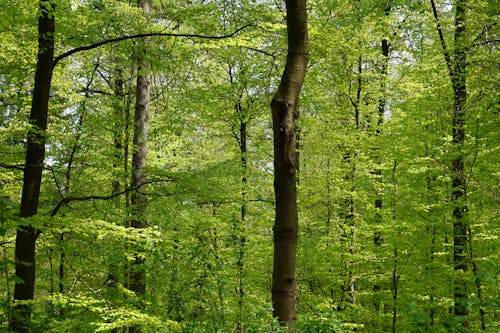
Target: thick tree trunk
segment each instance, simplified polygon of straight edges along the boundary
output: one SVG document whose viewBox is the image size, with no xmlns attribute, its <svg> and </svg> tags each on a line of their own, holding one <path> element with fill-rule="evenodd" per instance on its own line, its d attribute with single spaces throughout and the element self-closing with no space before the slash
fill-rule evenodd
<svg viewBox="0 0 500 333">
<path fill-rule="evenodd" d="M 436 20 L 436 25 L 448 70 L 453 92 L 452 135 L 452 142 L 455 148 L 455 155 L 450 165 L 452 186 L 451 193 L 451 201 L 453 209 L 453 263 L 455 272 L 454 291 L 454 312 L 463 327 L 467 329 L 469 325 L 467 318 L 468 314 L 467 305 L 468 291 L 466 274 L 463 274 L 468 270 L 469 262 L 467 252 L 468 229 L 465 170 L 462 149 L 465 139 L 466 100 L 467 96 L 466 83 L 466 70 L 467 66 L 466 51 L 466 14 L 467 0 L 455 0 L 455 25 L 453 54 L 450 53 L 447 47 L 434 0 L 430 0 L 434 16 Z"/>
<path fill-rule="evenodd" d="M 293 325 L 296 319 L 296 288 L 295 273 L 298 230 L 297 196 L 296 189 L 296 174 L 297 166 L 295 122 L 297 111 L 297 104 L 307 68 L 308 58 L 308 40 L 306 0 L 286 0 L 287 14 L 288 48 L 287 60 L 278 90 L 271 103 L 274 138 L 274 185 L 276 205 L 274 231 L 274 257 L 272 291 L 273 314 L 283 325 L 287 325 L 289 330 L 293 330 Z"/>
<path fill-rule="evenodd" d="M 131 186 L 138 189 L 131 195 L 131 228 L 146 228 L 147 224 L 146 215 L 147 201 L 144 194 L 146 177 L 147 149 L 148 127 L 150 96 L 150 81 L 149 66 L 145 58 L 145 54 L 147 50 L 147 42 L 143 42 L 137 61 L 138 65 L 137 67 L 138 73 L 137 77 L 136 100 L 134 122 L 133 148 L 132 163 L 132 175 Z M 146 288 L 146 273 L 143 265 L 145 261 L 141 255 L 136 257 L 131 269 L 130 278 L 130 289 L 135 292 L 138 296 L 144 296 Z M 142 9 L 144 13 L 148 13 L 150 7 L 149 0 L 138 0 L 138 6 Z M 141 332 L 140 327 L 134 326 L 129 329 L 129 333 Z"/>
<path fill-rule="evenodd" d="M 45 147 L 49 96 L 51 83 L 53 64 L 54 42 L 55 22 L 53 14 L 53 3 L 49 0 L 41 0 L 39 4 L 41 12 L 38 21 L 38 55 L 30 119 L 31 128 L 28 135 L 26 158 L 24 173 L 20 217 L 28 218 L 37 214 L 43 166 L 45 154 Z M 35 245 L 38 234 L 37 230 L 29 223 L 19 227 L 16 234 L 15 257 L 16 265 L 15 269 L 16 275 L 22 281 L 16 281 L 14 293 L 14 303 L 10 327 L 15 332 L 28 332 L 31 309 L 27 304 L 16 304 L 16 301 L 33 300 L 35 283 Z"/>
</svg>

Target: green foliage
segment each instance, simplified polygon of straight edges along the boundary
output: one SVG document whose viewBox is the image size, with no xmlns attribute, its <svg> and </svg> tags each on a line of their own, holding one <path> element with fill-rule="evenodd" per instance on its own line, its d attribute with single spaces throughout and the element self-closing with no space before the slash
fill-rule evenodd
<svg viewBox="0 0 500 333">
<path fill-rule="evenodd" d="M 153 11 L 146 18 L 131 1 L 56 1 L 56 55 L 104 40 L 144 32 L 169 32 L 217 36 L 228 34 L 245 25 L 253 24 L 230 39 L 211 39 L 150 37 L 146 57 L 152 67 L 152 79 L 146 196 L 148 229 L 131 229 L 130 185 L 137 40 L 128 40 L 73 54 L 56 65 L 51 93 L 47 150 L 38 216 L 28 219 L 18 219 L 27 131 L 36 55 L 36 1 L 21 1 L 0 3 L 0 266 L 0 329 L 6 329 L 13 295 L 15 229 L 31 224 L 41 232 L 37 242 L 36 300 L 32 301 L 32 332 L 109 332 L 136 325 L 144 332 L 236 332 L 284 332 L 273 317 L 270 298 L 273 234 L 272 134 L 269 105 L 286 53 L 284 6 L 270 1 L 153 1 Z M 467 283 L 470 332 L 498 331 L 498 202 L 498 93 L 497 46 L 496 7 L 488 1 L 473 0 L 468 5 L 468 41 L 466 141 L 459 151 L 451 141 L 452 89 L 429 4 L 415 1 L 392 1 L 391 15 L 384 15 L 385 1 L 309 1 L 310 65 L 299 110 L 300 142 L 299 198 L 300 226 L 297 272 L 299 310 L 296 332 L 393 332 L 459 332 L 461 324 L 453 314 L 453 236 L 450 163 L 459 153 L 464 157 L 467 185 L 469 271 L 463 276 Z M 146 271 L 146 293 L 142 296 L 130 291 L 129 276 L 136 257 L 145 261 L 133 268 Z M 452 51 L 453 7 L 438 2 L 444 34 Z M 387 77 L 382 71 L 381 39 L 387 38 L 391 45 Z M 242 152 L 242 124 L 246 129 L 246 152 Z M 378 111 L 383 98 L 386 104 L 381 125 Z"/>
</svg>

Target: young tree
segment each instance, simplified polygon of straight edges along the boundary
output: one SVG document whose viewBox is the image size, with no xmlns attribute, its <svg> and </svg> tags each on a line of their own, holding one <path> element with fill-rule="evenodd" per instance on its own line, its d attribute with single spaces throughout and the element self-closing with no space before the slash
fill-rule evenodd
<svg viewBox="0 0 500 333">
<path fill-rule="evenodd" d="M 306 0 L 286 0 L 287 22 L 288 52 L 284 71 L 278 89 L 271 102 L 274 139 L 274 185 L 276 205 L 275 209 L 274 238 L 274 257 L 272 291 L 273 314 L 283 325 L 287 325 L 289 330 L 293 330 L 293 325 L 296 320 L 296 279 L 295 274 L 298 228 L 296 181 L 297 160 L 296 149 L 296 126 L 295 121 L 297 117 L 299 97 L 307 69 L 308 59 L 308 37 Z"/>
</svg>

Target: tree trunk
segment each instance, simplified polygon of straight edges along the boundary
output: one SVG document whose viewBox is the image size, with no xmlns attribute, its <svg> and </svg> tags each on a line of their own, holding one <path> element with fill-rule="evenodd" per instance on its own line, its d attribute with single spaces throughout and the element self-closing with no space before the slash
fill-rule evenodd
<svg viewBox="0 0 500 333">
<path fill-rule="evenodd" d="M 398 306 L 398 290 L 400 274 L 398 271 L 398 261 L 399 261 L 397 244 L 395 244 L 393 248 L 393 261 L 392 284 L 392 297 L 393 301 L 392 308 L 392 333 L 397 333 Z M 397 177 L 396 173 L 397 167 L 397 162 L 395 159 L 392 170 L 392 221 L 395 226 L 396 216 L 397 194 Z"/>
<path fill-rule="evenodd" d="M 131 195 L 131 228 L 147 228 L 147 222 L 145 214 L 147 206 L 146 198 L 144 194 L 146 177 L 147 149 L 148 124 L 150 97 L 150 83 L 149 66 L 145 58 L 145 54 L 147 50 L 147 42 L 143 42 L 140 49 L 137 61 L 137 67 L 138 73 L 137 77 L 136 98 L 134 122 L 133 148 L 132 163 L 132 175 L 131 186 L 138 189 Z M 142 267 L 145 261 L 143 257 L 138 255 L 135 259 L 131 268 L 130 281 L 130 289 L 142 298 L 145 295 L 146 279 L 144 267 Z M 138 6 L 142 9 L 144 13 L 148 13 L 150 7 L 149 0 L 138 0 Z M 129 329 L 129 333 L 134 333 L 142 331 L 136 326 L 134 326 Z"/>
<path fill-rule="evenodd" d="M 247 158 L 247 129 L 248 121 L 245 116 L 241 105 L 241 101 L 238 101 L 235 106 L 236 112 L 239 117 L 239 133 L 238 142 L 240 150 L 241 164 L 241 208 L 240 225 L 236 229 L 236 233 L 238 241 L 238 253 L 237 257 L 238 277 L 238 315 L 237 332 L 243 332 L 244 298 L 245 293 L 244 288 L 245 264 L 244 259 L 245 255 L 246 237 L 246 226 L 247 220 L 248 200 L 247 196 L 248 186 L 248 182 L 247 175 L 248 171 Z"/>
<path fill-rule="evenodd" d="M 276 205 L 275 211 L 274 238 L 274 257 L 272 291 L 273 315 L 291 331 L 296 319 L 296 286 L 295 277 L 296 253 L 298 234 L 298 221 L 296 183 L 297 156 L 296 151 L 295 122 L 297 111 L 297 104 L 307 68 L 308 58 L 308 40 L 306 0 L 286 0 L 287 16 L 288 48 L 287 59 L 283 75 L 277 92 L 274 96 L 271 103 L 274 139 L 274 185 Z"/>
<path fill-rule="evenodd" d="M 386 93 L 387 78 L 389 61 L 390 43 L 386 34 L 381 41 L 381 53 L 383 57 L 381 67 L 380 97 L 379 97 L 377 126 L 376 133 L 377 137 L 381 134 L 384 121 L 384 117 L 387 100 Z M 377 188 L 375 203 L 374 202 L 375 210 L 375 222 L 378 228 L 382 223 L 382 214 L 383 202 L 381 190 Z M 374 173 L 377 177 L 377 182 L 382 184 L 381 158 L 378 154 L 375 156 L 377 167 Z M 383 237 L 380 231 L 378 229 L 374 234 L 374 244 L 377 246 L 383 246 Z M 384 9 L 385 18 L 389 17 L 392 6 L 392 1 L 388 1 Z M 376 147 L 378 152 L 379 147 Z"/>
<path fill-rule="evenodd" d="M 37 63 L 30 118 L 31 129 L 28 134 L 27 147 L 24 174 L 20 216 L 25 219 L 37 214 L 43 166 L 45 154 L 45 149 L 48 107 L 53 65 L 55 22 L 53 12 L 54 6 L 50 0 L 41 0 L 39 4 L 41 13 L 38 20 L 38 50 Z M 15 269 L 16 275 L 21 281 L 16 280 L 14 294 L 14 303 L 10 326 L 11 330 L 22 333 L 28 332 L 31 310 L 27 304 L 16 304 L 16 301 L 32 300 L 34 296 L 35 278 L 35 245 L 38 233 L 34 226 L 28 223 L 27 225 L 19 226 L 16 236 L 15 255 Z"/>
<path fill-rule="evenodd" d="M 465 139 L 465 132 L 464 127 L 465 123 L 466 101 L 466 53 L 465 44 L 466 22 L 466 0 L 457 0 L 456 4 L 455 25 L 455 43 L 453 59 L 453 69 L 451 79 L 454 93 L 453 95 L 454 107 L 452 119 L 452 141 L 456 148 L 456 152 L 457 156 L 453 159 L 451 167 L 452 173 L 452 193 L 451 197 L 453 208 L 453 218 L 454 254 L 453 259 L 456 276 L 454 295 L 455 302 L 454 307 L 455 315 L 459 317 L 461 322 L 464 327 L 468 327 L 468 323 L 465 318 L 468 314 L 467 305 L 467 283 L 464 274 L 468 269 L 467 242 L 467 225 L 466 216 L 467 212 L 466 191 L 465 171 L 462 153 L 462 149 Z"/>
<path fill-rule="evenodd" d="M 389 60 L 390 44 L 388 38 L 386 29 L 383 29 L 385 33 L 381 41 L 381 49 L 382 59 L 380 77 L 380 94 L 378 101 L 376 136 L 377 144 L 375 148 L 375 157 L 376 167 L 373 174 L 376 176 L 375 193 L 376 197 L 374 202 L 375 214 L 374 220 L 375 224 L 375 230 L 373 238 L 375 247 L 382 247 L 384 244 L 384 237 L 381 230 L 383 225 L 382 211 L 383 207 L 383 195 L 382 158 L 379 153 L 380 145 L 380 137 L 384 122 L 384 117 L 387 100 L 387 80 Z M 373 286 L 374 294 L 374 306 L 376 311 L 380 311 L 383 292 L 380 282 L 384 275 L 383 268 L 377 265 L 376 270 L 377 280 Z M 392 1 L 390 0 L 385 3 L 384 12 L 384 19 L 388 18 L 391 12 Z"/>
<path fill-rule="evenodd" d="M 454 291 L 454 312 L 463 327 L 467 329 L 469 324 L 466 318 L 468 316 L 467 303 L 468 294 L 467 279 L 464 273 L 468 270 L 467 242 L 468 236 L 466 188 L 465 171 L 462 149 L 465 142 L 465 123 L 467 90 L 466 89 L 466 69 L 467 65 L 466 52 L 466 0 L 455 0 L 455 25 L 453 54 L 450 53 L 447 47 L 434 0 L 430 0 L 437 28 L 453 91 L 452 138 L 452 142 L 455 148 L 455 155 L 451 163 L 451 201 L 453 209 L 453 264 L 455 272 Z"/>
</svg>

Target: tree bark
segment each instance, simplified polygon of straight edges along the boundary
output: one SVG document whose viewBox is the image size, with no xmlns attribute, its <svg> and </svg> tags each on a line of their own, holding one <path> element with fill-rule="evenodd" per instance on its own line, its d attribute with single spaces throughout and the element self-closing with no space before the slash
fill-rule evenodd
<svg viewBox="0 0 500 333">
<path fill-rule="evenodd" d="M 24 173 L 20 217 L 27 218 L 37 215 L 43 166 L 45 155 L 45 149 L 48 107 L 53 65 L 55 23 L 53 10 L 54 6 L 50 0 L 40 0 L 39 5 L 41 12 L 38 21 L 38 48 L 37 63 L 30 117 L 31 128 L 28 135 Z M 16 302 L 32 300 L 34 296 L 35 278 L 35 247 L 38 232 L 33 225 L 29 223 L 19 227 L 16 234 L 15 257 L 15 269 L 16 275 L 20 280 L 15 282 L 13 311 L 10 323 L 11 330 L 22 333 L 28 332 L 31 312 L 30 307 L 26 304 Z"/>
<path fill-rule="evenodd" d="M 274 185 L 276 205 L 275 211 L 274 236 L 274 257 L 272 291 L 273 314 L 282 325 L 288 326 L 289 331 L 293 330 L 294 323 L 296 319 L 296 288 L 295 273 L 298 232 L 298 221 L 296 183 L 297 158 L 296 151 L 296 132 L 295 121 L 297 113 L 297 104 L 307 68 L 308 58 L 308 36 L 306 4 L 306 0 L 286 0 L 287 16 L 288 52 L 284 72 L 278 90 L 274 96 L 271 103 L 274 139 Z"/>
<path fill-rule="evenodd" d="M 144 192 L 146 185 L 147 147 L 148 127 L 150 96 L 150 82 L 149 65 L 145 57 L 147 50 L 147 42 L 145 41 L 141 44 L 137 62 L 137 69 L 138 73 L 137 78 L 133 142 L 132 167 L 132 172 L 131 187 L 138 187 L 131 197 L 131 228 L 147 228 L 147 220 L 145 215 L 147 206 L 147 201 Z M 137 255 L 131 268 L 130 279 L 130 289 L 135 292 L 138 296 L 144 297 L 146 289 L 146 273 L 143 266 L 145 261 L 144 257 Z M 138 7 L 142 9 L 145 14 L 149 13 L 150 5 L 149 0 L 138 0 Z M 129 328 L 129 333 L 138 333 L 142 331 L 137 325 Z"/>
</svg>

